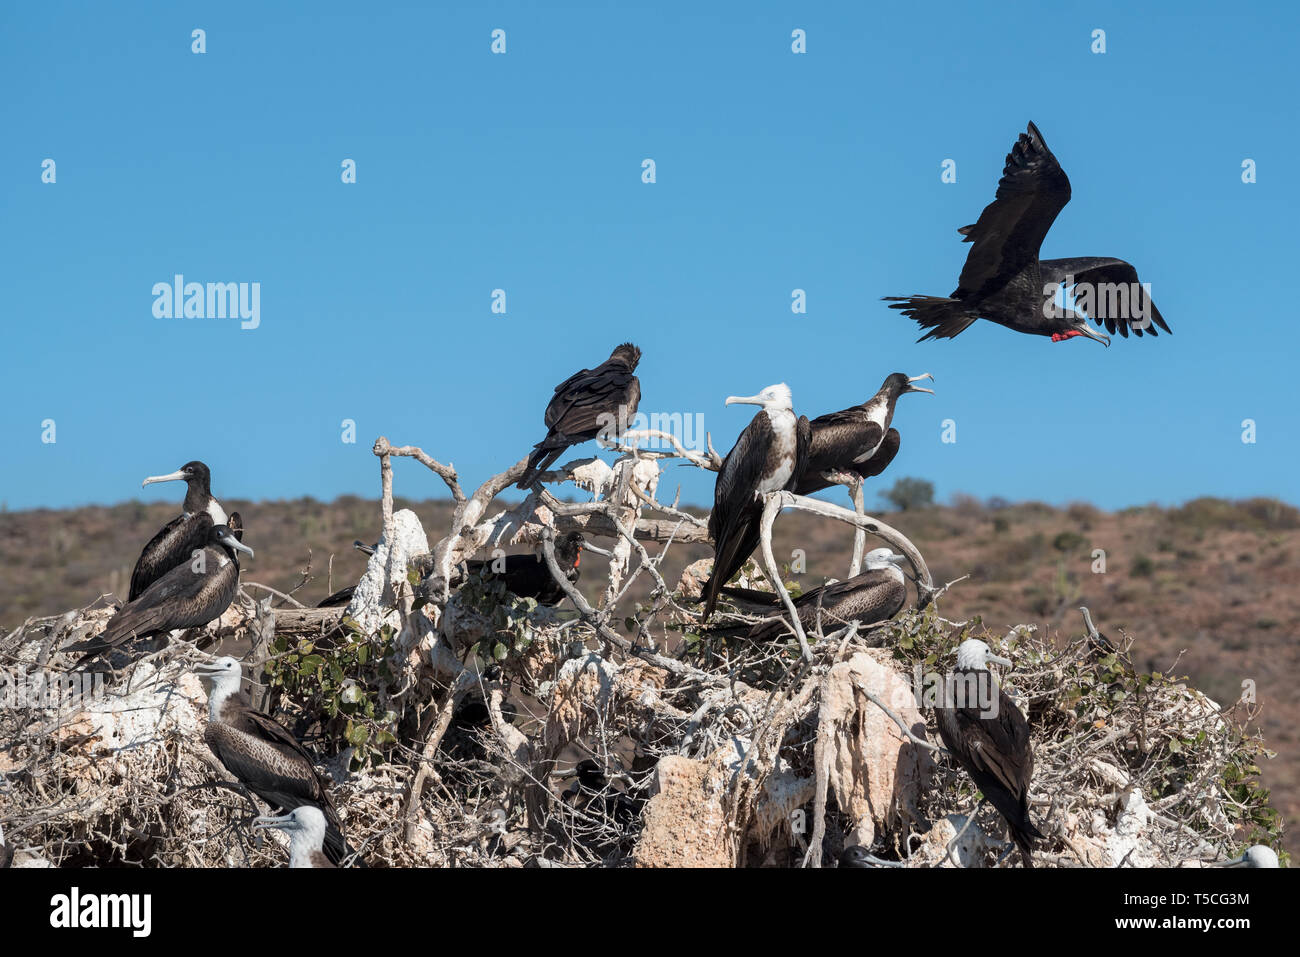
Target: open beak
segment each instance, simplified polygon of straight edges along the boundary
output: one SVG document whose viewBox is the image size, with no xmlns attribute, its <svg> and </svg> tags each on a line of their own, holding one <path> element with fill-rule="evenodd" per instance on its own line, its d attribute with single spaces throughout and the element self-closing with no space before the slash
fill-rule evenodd
<svg viewBox="0 0 1300 957">
<path fill-rule="evenodd" d="M 142 482 L 142 488 L 151 484 L 173 481 L 187 481 L 189 477 L 188 473 L 183 470 L 164 475 L 146 477 Z"/>
<path fill-rule="evenodd" d="M 1100 342 L 1108 348 L 1110 344 L 1110 338 L 1102 333 L 1098 330 L 1094 329 L 1085 322 L 1078 327 L 1080 334 Z"/>
<path fill-rule="evenodd" d="M 755 395 L 750 397 L 730 396 L 726 398 L 725 405 L 740 404 L 744 404 L 763 405 L 762 401 L 759 395 Z"/>
<path fill-rule="evenodd" d="M 908 379 L 909 383 L 914 383 L 923 379 L 930 379 L 933 383 L 934 377 L 929 373 L 925 373 Z M 911 385 L 907 391 L 912 392 L 922 392 L 931 394 L 935 394 L 932 389 Z"/>
</svg>

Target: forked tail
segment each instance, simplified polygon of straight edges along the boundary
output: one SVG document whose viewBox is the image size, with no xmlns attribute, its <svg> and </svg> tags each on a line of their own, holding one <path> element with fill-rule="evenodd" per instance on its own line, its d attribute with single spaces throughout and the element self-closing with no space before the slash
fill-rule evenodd
<svg viewBox="0 0 1300 957">
<path fill-rule="evenodd" d="M 954 338 L 980 317 L 971 312 L 962 300 L 945 297 L 913 296 L 909 297 L 882 297 L 891 304 L 890 308 L 899 310 L 929 331 L 918 340 Z"/>
</svg>

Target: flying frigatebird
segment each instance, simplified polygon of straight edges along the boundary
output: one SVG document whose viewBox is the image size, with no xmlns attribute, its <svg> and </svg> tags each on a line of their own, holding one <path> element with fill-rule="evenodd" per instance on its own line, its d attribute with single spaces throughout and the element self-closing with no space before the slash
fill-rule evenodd
<svg viewBox="0 0 1300 957">
<path fill-rule="evenodd" d="M 300 742 L 282 725 L 269 715 L 255 710 L 247 696 L 240 691 L 240 665 L 233 657 L 224 656 L 195 667 L 195 672 L 209 684 L 209 718 L 203 734 L 204 742 L 227 770 L 242 784 L 276 810 L 284 812 L 307 806 L 317 809 L 324 817 L 324 853 L 335 866 L 349 853 L 338 814 L 328 794 L 325 780 Z"/>
<path fill-rule="evenodd" d="M 907 559 L 887 548 L 877 548 L 864 555 L 864 572 L 848 579 L 812 589 L 793 601 L 805 633 L 814 631 L 820 619 L 823 634 L 854 621 L 866 626 L 889 619 L 901 609 L 906 599 L 906 581 L 899 567 Z M 791 631 L 788 620 L 783 613 L 757 622 L 746 631 L 728 628 L 714 629 L 714 633 L 745 634 L 746 639 L 759 643 L 777 640 Z M 777 593 L 728 586 L 723 588 L 724 594 L 759 606 L 776 609 L 782 605 Z"/>
<path fill-rule="evenodd" d="M 1006 821 L 1013 840 L 1021 852 L 1024 867 L 1032 867 L 1031 852 L 1035 841 L 1043 837 L 1031 821 L 1028 811 L 1028 792 L 1033 770 L 1033 758 L 1026 719 L 1003 689 L 996 687 L 987 665 L 989 661 L 1009 667 L 1012 661 L 992 654 L 987 644 L 977 639 L 967 639 L 958 647 L 956 668 L 944 686 L 944 707 L 935 707 L 938 729 L 943 742 Z"/>
<path fill-rule="evenodd" d="M 960 276 L 958 288 L 948 297 L 920 296 L 884 298 L 927 331 L 920 340 L 955 337 L 981 317 L 1023 333 L 1048 336 L 1055 342 L 1083 335 L 1109 346 L 1110 338 L 1088 324 L 1086 317 L 1055 301 L 1062 284 L 1074 290 L 1076 305 L 1083 305 L 1088 317 L 1127 338 L 1128 333 L 1157 335 L 1155 327 L 1171 332 L 1138 278 L 1136 267 L 1121 259 L 1098 257 L 1039 260 L 1039 250 L 1052 224 L 1072 195 L 1069 180 L 1032 121 L 1009 152 L 993 203 L 986 206 L 975 224 L 957 230 L 972 245 Z"/>
<path fill-rule="evenodd" d="M 310 805 L 302 805 L 281 816 L 261 816 L 255 819 L 254 826 L 260 828 L 276 828 L 287 833 L 290 840 L 289 868 L 332 868 L 336 866 L 321 849 L 327 833 L 327 822 L 320 810 Z"/>
<path fill-rule="evenodd" d="M 933 394 L 933 390 L 912 384 L 932 376 L 928 372 L 911 378 L 902 373 L 893 373 L 885 379 L 879 391 L 864 403 L 841 411 L 819 416 L 811 422 L 812 440 L 807 466 L 795 491 L 804 496 L 833 485 L 823 474 L 832 471 L 855 472 L 863 478 L 879 475 L 896 456 L 900 443 L 899 433 L 890 426 L 898 398 L 912 391 Z"/>
<path fill-rule="evenodd" d="M 151 584 L 134 600 L 127 603 L 112 617 L 99 635 L 85 641 L 65 646 L 61 651 L 85 653 L 77 664 L 82 664 L 133 639 L 165 634 L 173 630 L 199 627 L 219 617 L 229 606 L 238 591 L 239 574 L 238 551 L 254 555 L 253 549 L 242 543 L 242 524 L 239 513 L 234 512 L 225 523 L 209 526 L 205 545 L 193 551 L 188 560 L 177 565 Z"/>
<path fill-rule="evenodd" d="M 227 523 L 227 515 L 210 491 L 210 471 L 204 463 L 196 460 L 187 463 L 174 473 L 147 477 L 142 482 L 142 488 L 151 484 L 173 481 L 185 481 L 187 485 L 182 514 L 168 523 L 145 545 L 132 572 L 128 601 L 133 601 L 151 584 L 172 569 L 188 559 L 193 551 L 203 547 L 208 539 L 208 531 L 213 525 Z"/>
<path fill-rule="evenodd" d="M 726 404 L 754 404 L 762 407 L 742 433 L 724 460 L 715 483 L 715 502 L 709 517 L 708 532 L 715 545 L 714 561 L 711 577 L 702 590 L 705 604 L 702 620 L 706 621 L 712 613 L 721 589 L 741 568 L 760 541 L 760 527 L 764 495 L 769 492 L 794 489 L 804 472 L 811 445 L 811 425 L 806 416 L 795 417 L 791 391 L 785 383 L 768 386 L 754 397 L 727 397 Z"/>
<path fill-rule="evenodd" d="M 536 483 L 539 474 L 547 469 L 569 446 L 597 438 L 612 438 L 624 432 L 636 412 L 640 397 L 640 383 L 634 372 L 641 357 L 640 349 L 631 343 L 623 343 L 614 349 L 609 358 L 594 369 L 583 369 L 559 384 L 543 415 L 548 430 L 546 437 L 536 445 L 528 460 L 526 471 L 516 484 L 519 489 L 527 489 Z"/>
</svg>

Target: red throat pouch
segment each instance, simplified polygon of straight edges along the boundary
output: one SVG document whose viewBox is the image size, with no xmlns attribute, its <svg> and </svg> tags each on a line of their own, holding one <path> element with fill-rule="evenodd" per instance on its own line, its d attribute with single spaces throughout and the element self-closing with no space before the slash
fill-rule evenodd
<svg viewBox="0 0 1300 957">
<path fill-rule="evenodd" d="M 1056 342 L 1060 342 L 1068 340 L 1070 338 L 1082 335 L 1080 332 L 1072 330 L 1062 333 L 1054 333 L 1051 337 L 1051 341 Z"/>
</svg>

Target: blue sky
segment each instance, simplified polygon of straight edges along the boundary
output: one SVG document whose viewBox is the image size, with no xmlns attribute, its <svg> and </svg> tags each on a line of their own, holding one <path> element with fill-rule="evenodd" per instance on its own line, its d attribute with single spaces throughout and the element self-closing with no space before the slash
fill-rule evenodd
<svg viewBox="0 0 1300 957">
<path fill-rule="evenodd" d="M 938 396 L 908 396 L 899 404 L 903 449 L 886 477 L 926 476 L 939 492 L 1118 506 L 1207 495 L 1299 497 L 1293 307 L 1300 130 L 1295 122 L 1297 7 L 1293 4 L 908 4 L 748 3 L 724 4 L 299 4 L 5 4 L 1 17 L 0 279 L 5 293 L 0 499 L 9 509 L 180 497 L 172 485 L 139 490 L 140 479 L 200 457 L 212 467 L 217 495 L 260 499 L 379 492 L 373 438 L 419 445 L 474 483 L 513 462 L 544 434 L 540 415 L 555 383 L 629 338 L 642 346 L 643 411 L 699 413 L 724 452 L 755 410 L 722 401 L 785 380 L 810 417 L 864 400 L 890 371 L 935 374 Z M 1007 149 L 1032 118 L 1072 179 L 1073 196 L 1044 245 L 1044 256 L 1114 255 L 1134 262 L 1175 334 L 1154 339 L 1053 343 L 980 322 L 955 341 L 916 343 L 916 326 L 883 306 L 879 296 L 951 292 L 967 250 L 955 233 L 991 200 Z M 155 319 L 151 287 L 179 272 L 191 281 L 261 283 L 260 327 L 244 331 L 236 320 Z M 398 463 L 397 492 L 414 497 L 443 494 L 442 485 L 415 463 Z M 686 501 L 710 502 L 713 476 L 674 468 Z M 792 289 L 807 290 L 807 315 L 790 312 Z M 506 30 L 507 54 L 490 53 L 492 29 Z M 792 29 L 807 31 L 807 54 L 791 53 Z M 356 420 L 357 443 L 341 442 L 341 420 Z M 192 29 L 205 29 L 207 53 L 191 53 Z M 1243 159 L 1256 160 L 1258 182 L 1241 183 Z M 342 184 L 340 163 L 356 160 L 357 183 Z M 657 183 L 641 182 L 642 159 L 655 159 Z M 940 442 L 943 419 L 956 420 L 957 442 Z M 957 162 L 957 183 L 941 183 L 943 160 Z M 507 294 L 506 315 L 490 312 L 495 288 Z M 44 159 L 56 160 L 56 183 L 41 183 Z M 1106 53 L 1089 51 L 1096 28 L 1106 30 Z M 1245 418 L 1256 420 L 1257 442 L 1241 442 Z M 55 420 L 56 442 L 41 442 L 45 419 Z"/>
</svg>

